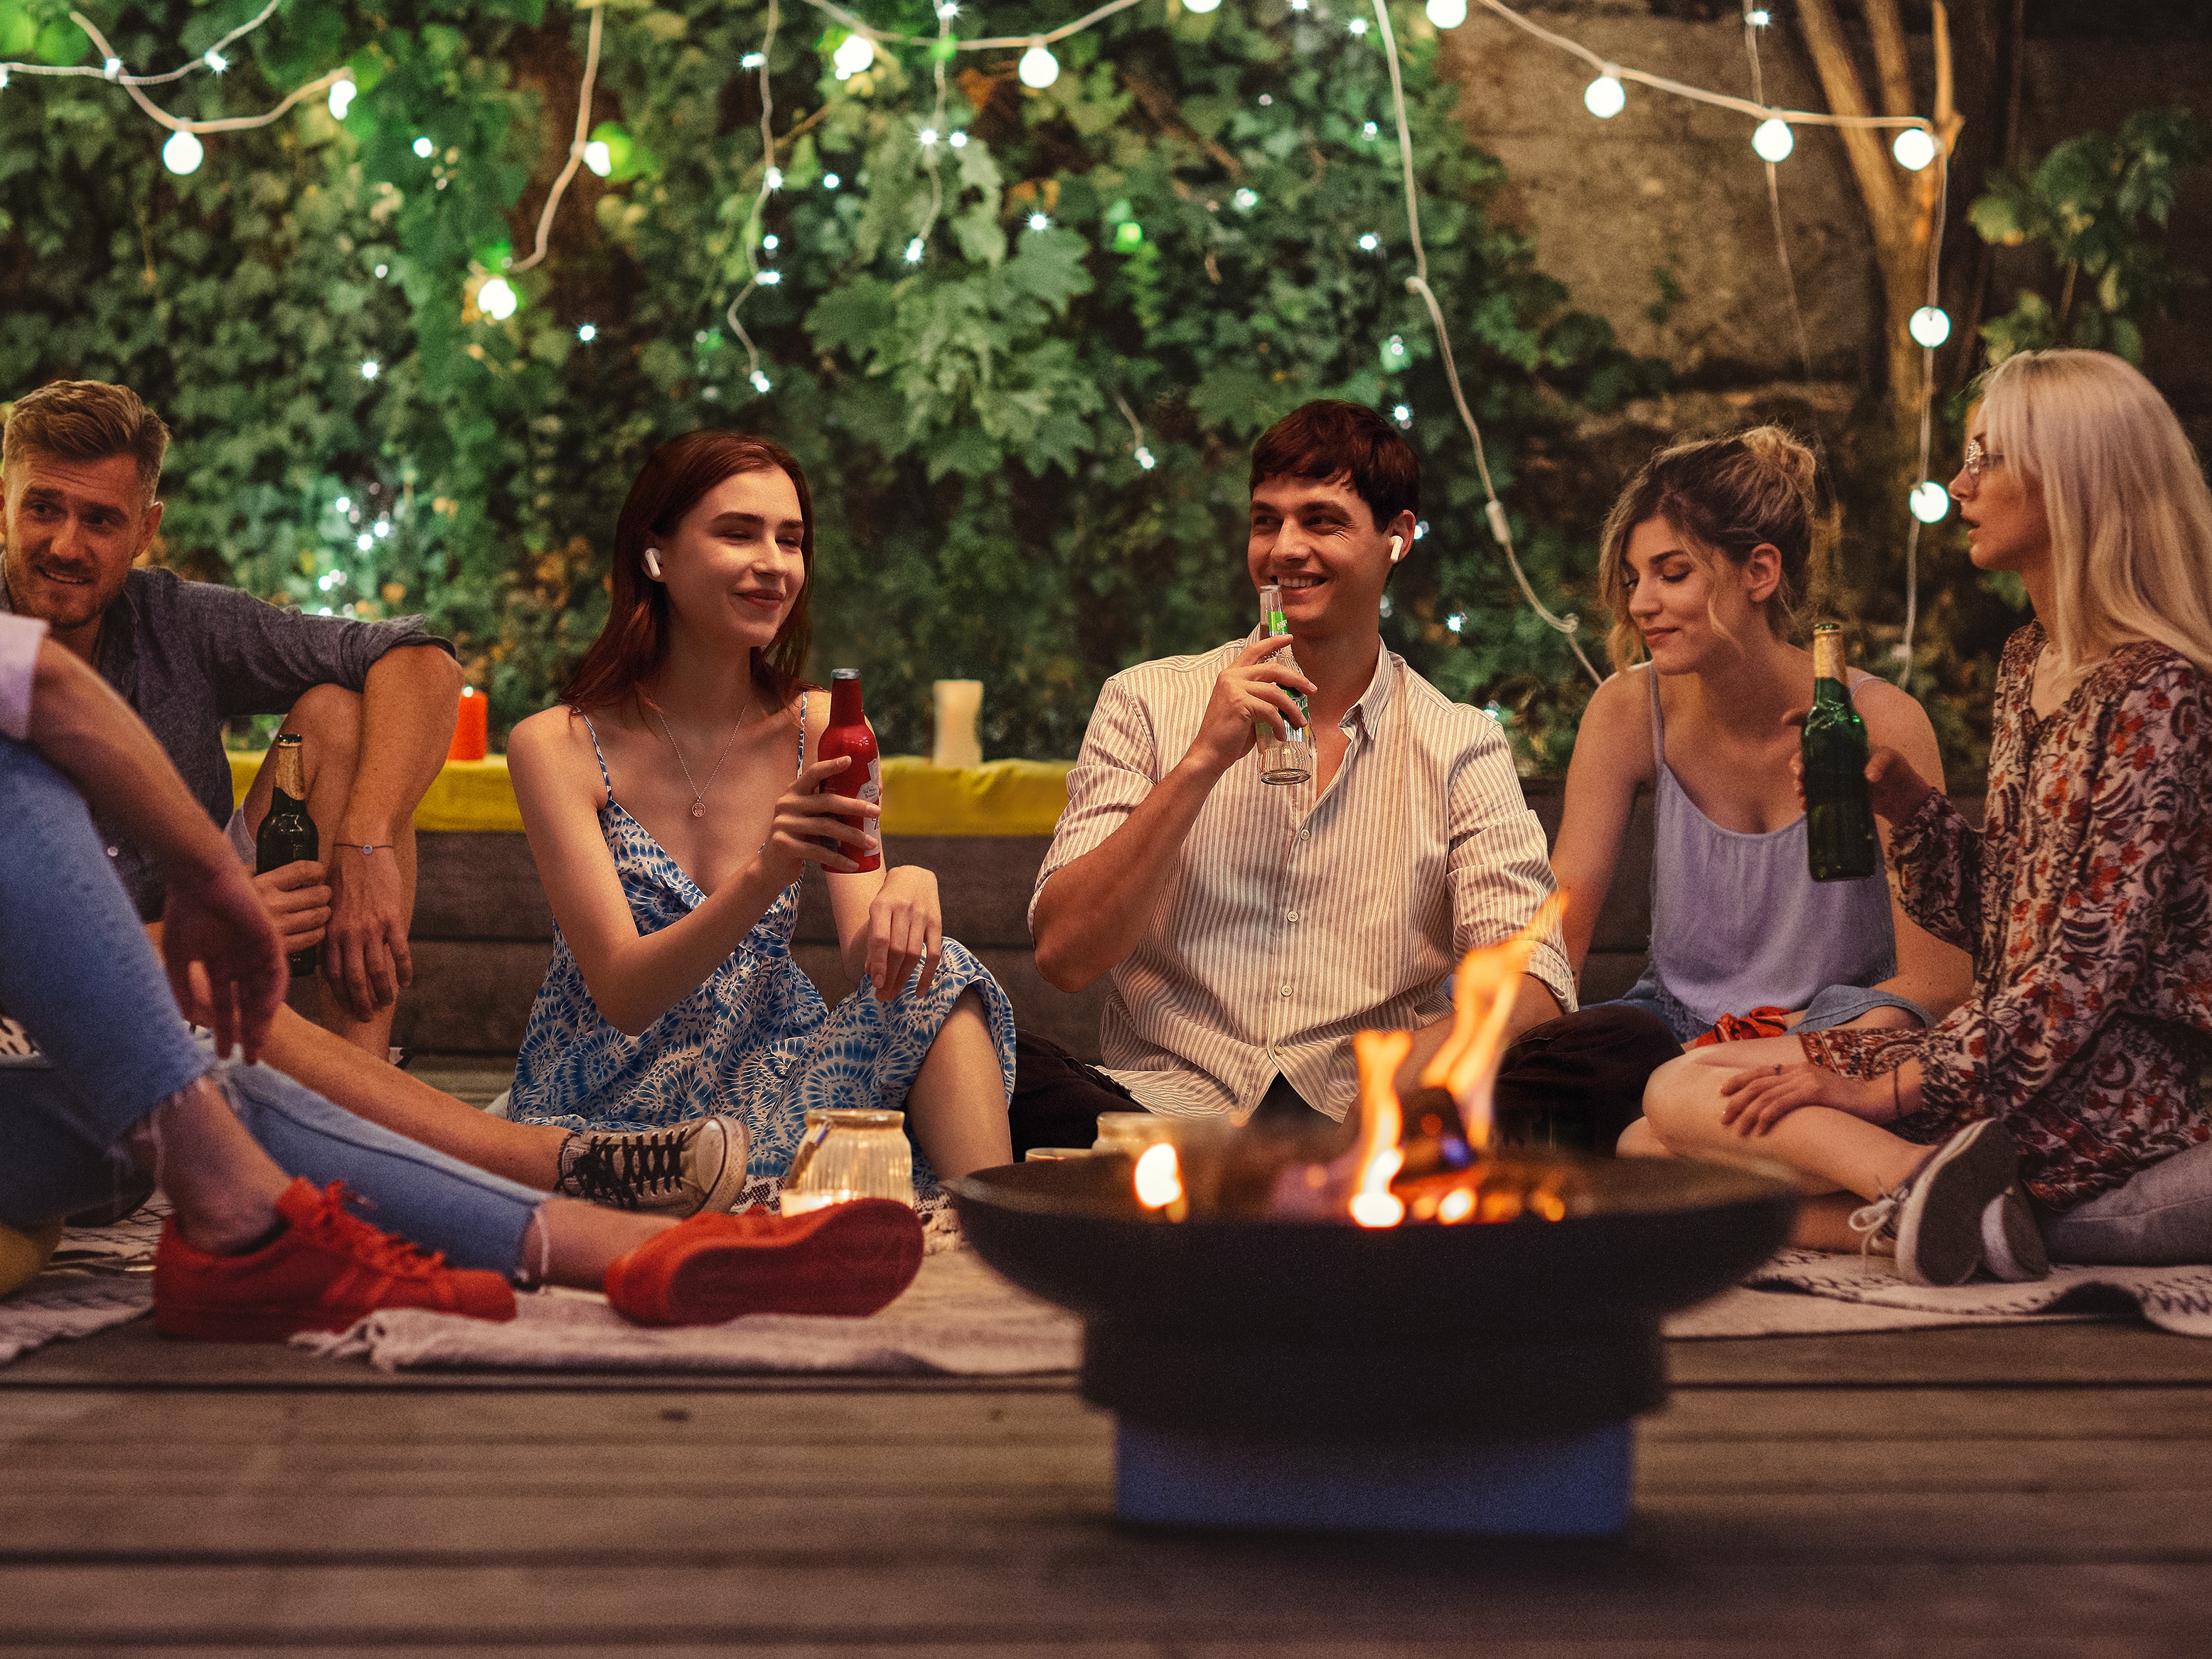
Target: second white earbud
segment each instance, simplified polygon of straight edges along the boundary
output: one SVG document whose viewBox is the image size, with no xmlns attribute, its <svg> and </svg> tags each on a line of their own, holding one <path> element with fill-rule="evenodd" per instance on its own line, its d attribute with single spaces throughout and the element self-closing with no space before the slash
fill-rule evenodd
<svg viewBox="0 0 2212 1659">
<path fill-rule="evenodd" d="M 1390 539 L 1390 561 L 1394 564 L 1401 561 L 1403 556 L 1404 541 L 1401 537 L 1395 535 Z"/>
<path fill-rule="evenodd" d="M 650 577 L 657 580 L 662 579 L 662 570 L 657 549 L 648 547 L 645 551 L 643 556 L 644 568 Z"/>
</svg>

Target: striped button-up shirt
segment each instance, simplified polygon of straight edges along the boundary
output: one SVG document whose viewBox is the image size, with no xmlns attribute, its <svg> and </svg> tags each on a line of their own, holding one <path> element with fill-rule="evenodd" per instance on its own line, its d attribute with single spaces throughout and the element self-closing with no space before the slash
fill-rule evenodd
<svg viewBox="0 0 2212 1659">
<path fill-rule="evenodd" d="M 1488 714 L 1450 701 L 1385 649 L 1365 693 L 1342 719 L 1349 745 L 1330 787 L 1265 785 L 1252 756 L 1234 763 L 1215 785 L 1153 900 L 1150 920 L 1134 951 L 1112 971 L 1101 1028 L 1103 1067 L 1149 1109 L 1170 1115 L 1248 1116 L 1279 1073 L 1308 1101 L 1340 1120 L 1357 1097 L 1350 1036 L 1360 1029 L 1419 1026 L 1449 1013 L 1442 983 L 1462 952 L 1515 934 L 1554 890 L 1543 833 L 1522 794 L 1505 736 Z M 1251 641 L 1207 653 L 1142 664 L 1106 682 L 1069 781 L 1069 803 L 1038 875 L 1038 893 L 1058 870 L 1102 844 L 1186 752 L 1198 732 L 1216 680 Z M 1575 1007 L 1574 980 L 1557 929 L 1538 945 L 1529 968 L 1568 1011 Z"/>
</svg>

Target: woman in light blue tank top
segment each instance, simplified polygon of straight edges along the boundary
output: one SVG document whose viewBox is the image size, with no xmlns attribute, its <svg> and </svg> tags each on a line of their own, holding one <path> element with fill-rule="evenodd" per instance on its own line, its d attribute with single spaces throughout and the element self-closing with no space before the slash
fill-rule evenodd
<svg viewBox="0 0 2212 1659">
<path fill-rule="evenodd" d="M 1656 1012 L 1686 1043 L 1729 1016 L 1779 1007 L 1797 1030 L 1847 1024 L 1926 1024 L 1964 997 L 1970 980 L 1966 958 L 1901 917 L 1881 873 L 1861 881 L 1815 884 L 1808 875 L 1805 825 L 1790 768 L 1798 738 L 1784 717 L 1811 703 L 1812 659 L 1786 638 L 1812 552 L 1814 457 L 1778 428 L 1766 428 L 1661 452 L 1630 486 L 1607 521 L 1601 580 L 1617 619 L 1610 645 L 1619 672 L 1595 695 L 1579 730 L 1553 862 L 1569 907 L 1564 928 L 1579 971 L 1611 881 L 1639 785 L 1653 790 L 1650 955 L 1644 976 L 1623 1000 Z M 1857 672 L 1850 689 L 1874 742 L 1910 754 L 1923 774 L 1941 777 L 1940 757 L 1926 714 L 1907 694 Z"/>
</svg>

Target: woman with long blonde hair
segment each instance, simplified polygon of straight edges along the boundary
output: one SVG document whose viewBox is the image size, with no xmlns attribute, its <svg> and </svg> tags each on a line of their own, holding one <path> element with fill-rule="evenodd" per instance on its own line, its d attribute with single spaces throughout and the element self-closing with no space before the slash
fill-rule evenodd
<svg viewBox="0 0 2212 1659">
<path fill-rule="evenodd" d="M 2057 1241 L 2094 1238 L 2100 1211 L 2176 1168 L 2164 1162 L 2212 1139 L 2197 1078 L 2212 1035 L 2212 494 L 2172 412 L 2139 371 L 2104 353 L 2064 350 L 2018 355 L 1991 371 L 1971 417 L 1964 465 L 1953 482 L 1977 568 L 2018 574 L 2035 615 L 2007 644 L 1999 673 L 1984 823 L 1978 831 L 1893 748 L 1877 747 L 1868 769 L 1899 897 L 1922 927 L 1973 954 L 1973 994 L 1928 1030 L 1826 1030 L 1703 1048 L 1660 1068 L 1621 1149 L 1732 1162 L 1756 1158 L 1792 1167 L 1807 1194 L 1800 1242 L 1842 1249 L 1853 1237 L 1894 1249 L 1901 1275 L 1920 1284 L 1960 1284 L 1983 1265 L 2001 1279 L 2039 1278 L 2048 1267 L 2040 1222 Z M 2162 1260 L 2212 1259 L 2212 1238 L 2175 1236 L 2181 1222 L 2212 1235 L 2212 1200 L 2183 1193 L 2166 1204 L 2168 1236 L 2151 1243 Z"/>
</svg>

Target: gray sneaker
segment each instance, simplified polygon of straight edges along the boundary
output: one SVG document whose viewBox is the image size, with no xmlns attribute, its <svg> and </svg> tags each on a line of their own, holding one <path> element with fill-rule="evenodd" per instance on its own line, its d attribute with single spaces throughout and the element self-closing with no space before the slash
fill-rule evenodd
<svg viewBox="0 0 2212 1659">
<path fill-rule="evenodd" d="M 2012 1186 L 1984 1208 L 1981 1222 L 1983 1263 L 1993 1278 L 2008 1282 L 2033 1282 L 2046 1278 L 2051 1268 L 2046 1247 L 2033 1212 L 2020 1187 Z"/>
<path fill-rule="evenodd" d="M 1987 1119 L 1968 1125 L 1928 1158 L 1896 1192 L 1885 1194 L 1852 1215 L 1850 1224 L 1869 1246 L 1883 1238 L 1893 1239 L 1899 1276 L 1911 1283 L 1930 1286 L 1954 1286 L 1969 1280 L 1984 1259 L 1984 1213 L 2015 1183 L 2016 1154 L 2008 1132 L 1997 1119 Z"/>
<path fill-rule="evenodd" d="M 683 1218 L 703 1212 L 726 1212 L 744 1185 L 750 1137 L 741 1121 L 724 1114 L 686 1121 L 663 1129 L 628 1132 L 572 1132 L 561 1149 L 556 1194 L 612 1207 Z"/>
</svg>

